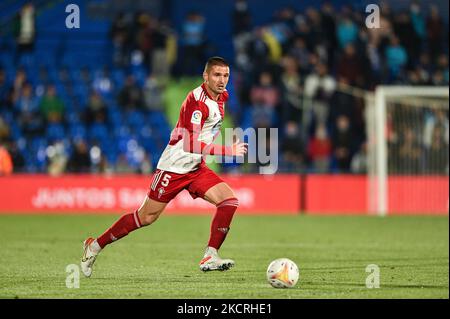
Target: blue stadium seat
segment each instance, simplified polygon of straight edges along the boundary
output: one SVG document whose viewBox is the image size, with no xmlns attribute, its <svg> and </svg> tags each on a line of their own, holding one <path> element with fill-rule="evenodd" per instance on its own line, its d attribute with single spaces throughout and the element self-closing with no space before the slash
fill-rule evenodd
<svg viewBox="0 0 450 319">
<path fill-rule="evenodd" d="M 108 129 L 105 124 L 94 123 L 89 129 L 89 136 L 91 140 L 96 140 L 100 142 L 101 141 L 109 139 L 109 133 Z"/>
<path fill-rule="evenodd" d="M 62 124 L 52 123 L 47 126 L 46 135 L 47 139 L 48 139 L 51 141 L 60 140 L 65 138 L 65 130 Z"/>
<path fill-rule="evenodd" d="M 26 54 L 22 54 L 19 58 L 18 64 L 26 68 L 33 66 L 35 63 L 35 57 L 33 53 L 24 53 Z"/>
<path fill-rule="evenodd" d="M 125 79 L 125 73 L 120 69 L 114 69 L 111 73 L 111 77 L 113 82 L 116 87 L 123 87 L 123 86 Z"/>
<path fill-rule="evenodd" d="M 113 128 L 113 130 L 114 136 L 117 138 L 130 138 L 131 134 L 131 132 L 130 128 L 126 125 L 118 125 Z"/>
<path fill-rule="evenodd" d="M 85 139 L 87 138 L 87 131 L 85 126 L 81 124 L 74 124 L 69 127 L 69 132 L 70 136 L 74 139 L 80 139 L 78 138 Z"/>
<path fill-rule="evenodd" d="M 128 125 L 135 129 L 136 129 L 144 125 L 145 123 L 144 115 L 142 112 L 136 111 L 130 111 L 126 113 L 126 121 Z"/>
<path fill-rule="evenodd" d="M 17 140 L 21 138 L 22 137 L 22 133 L 20 128 L 17 124 L 16 122 L 13 122 L 9 124 L 10 130 L 10 134 L 13 139 Z"/>
<path fill-rule="evenodd" d="M 244 130 L 250 127 L 253 127 L 252 112 L 252 110 L 250 106 L 249 106 L 242 112 L 241 125 L 241 126 Z"/>
<path fill-rule="evenodd" d="M 120 137 L 117 141 L 117 145 L 119 153 L 120 152 L 126 153 L 128 148 L 128 143 L 131 139 L 131 137 L 129 136 L 127 137 Z"/>
<path fill-rule="evenodd" d="M 112 126 L 115 127 L 122 125 L 124 123 L 124 119 L 122 115 L 122 112 L 117 108 L 112 108 L 114 109 L 109 109 L 108 116 L 109 121 Z"/>
</svg>

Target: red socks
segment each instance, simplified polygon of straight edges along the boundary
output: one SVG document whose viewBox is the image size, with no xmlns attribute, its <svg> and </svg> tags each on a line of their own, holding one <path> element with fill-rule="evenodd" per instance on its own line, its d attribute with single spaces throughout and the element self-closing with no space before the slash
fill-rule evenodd
<svg viewBox="0 0 450 319">
<path fill-rule="evenodd" d="M 217 210 L 212 220 L 210 237 L 208 246 L 218 249 L 220 248 L 227 235 L 234 214 L 239 204 L 238 198 L 230 198 L 225 200 L 217 205 Z M 123 215 L 108 229 L 100 236 L 97 238 L 97 242 L 102 249 L 107 245 L 127 235 L 131 232 L 141 227 L 142 226 L 136 209 L 136 212 Z"/>
<path fill-rule="evenodd" d="M 212 221 L 211 226 L 211 231 L 208 246 L 213 248 L 219 249 L 226 237 L 234 214 L 239 204 L 238 198 L 229 198 L 216 205 L 217 209 Z"/>
<path fill-rule="evenodd" d="M 125 236 L 129 233 L 141 227 L 141 223 L 138 215 L 137 210 L 133 213 L 125 214 L 100 236 L 97 239 L 98 245 L 103 249 L 107 245 Z"/>
</svg>

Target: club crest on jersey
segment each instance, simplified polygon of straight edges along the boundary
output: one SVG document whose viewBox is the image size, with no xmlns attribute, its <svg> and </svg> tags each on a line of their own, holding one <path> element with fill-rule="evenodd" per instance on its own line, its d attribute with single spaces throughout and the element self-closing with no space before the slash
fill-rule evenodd
<svg viewBox="0 0 450 319">
<path fill-rule="evenodd" d="M 191 122 L 193 124 L 197 124 L 197 125 L 201 124 L 202 112 L 198 110 L 197 110 L 192 113 Z"/>
<path fill-rule="evenodd" d="M 164 188 L 162 187 L 161 186 L 158 190 L 158 198 L 162 198 L 161 197 L 165 192 Z"/>
</svg>

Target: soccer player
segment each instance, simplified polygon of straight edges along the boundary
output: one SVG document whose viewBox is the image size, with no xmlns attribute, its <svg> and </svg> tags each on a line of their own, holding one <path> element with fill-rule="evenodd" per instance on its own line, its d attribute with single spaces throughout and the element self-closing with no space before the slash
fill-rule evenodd
<svg viewBox="0 0 450 319">
<path fill-rule="evenodd" d="M 227 270 L 234 266 L 234 260 L 220 258 L 218 252 L 228 233 L 233 216 L 239 205 L 238 200 L 230 187 L 218 176 L 205 165 L 204 156 L 209 155 L 242 156 L 247 153 L 247 144 L 236 141 L 231 147 L 212 143 L 219 133 L 224 116 L 225 104 L 228 98 L 226 87 L 230 74 L 229 65 L 222 57 L 212 57 L 207 61 L 203 74 L 204 83 L 189 93 L 182 104 L 178 122 L 171 134 L 169 142 L 162 154 L 153 176 L 148 194 L 139 209 L 122 216 L 99 237 L 86 239 L 83 244 L 83 251 L 81 266 L 84 276 L 91 277 L 93 265 L 99 253 L 106 246 L 139 228 L 150 225 L 156 221 L 164 210 L 167 204 L 183 189 L 187 189 L 193 198 L 200 197 L 216 206 L 216 211 L 211 223 L 209 240 L 203 257 L 200 262 L 201 271 Z"/>
</svg>

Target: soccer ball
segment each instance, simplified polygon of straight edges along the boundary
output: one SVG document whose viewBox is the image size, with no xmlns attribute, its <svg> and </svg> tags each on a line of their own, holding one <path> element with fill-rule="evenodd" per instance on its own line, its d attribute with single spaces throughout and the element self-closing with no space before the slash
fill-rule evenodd
<svg viewBox="0 0 450 319">
<path fill-rule="evenodd" d="M 299 278 L 299 270 L 296 264 L 292 260 L 285 258 L 281 258 L 273 261 L 269 264 L 268 268 L 266 273 L 268 282 L 275 288 L 290 288 L 295 286 Z"/>
</svg>

